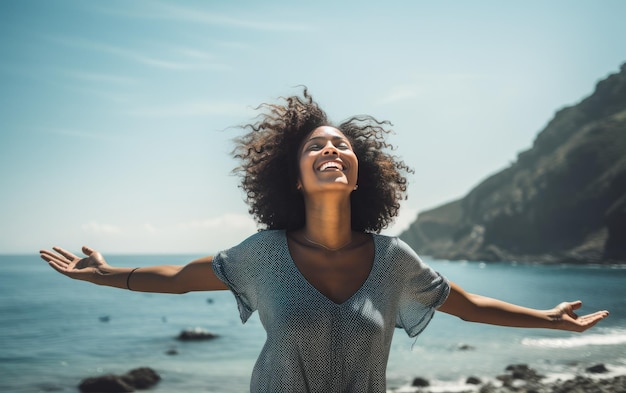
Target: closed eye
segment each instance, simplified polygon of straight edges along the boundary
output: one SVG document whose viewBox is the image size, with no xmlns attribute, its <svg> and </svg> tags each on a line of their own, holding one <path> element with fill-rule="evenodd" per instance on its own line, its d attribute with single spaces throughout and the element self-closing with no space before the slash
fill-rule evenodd
<svg viewBox="0 0 626 393">
<path fill-rule="evenodd" d="M 343 150 L 347 150 L 351 149 L 349 145 L 348 144 L 344 142 L 345 143 L 341 143 L 336 146 L 338 148 Z"/>
<path fill-rule="evenodd" d="M 311 138 L 305 146 L 305 151 L 317 151 L 322 149 L 325 147 L 329 140 L 331 140 L 335 148 L 341 150 L 351 150 L 352 148 L 349 142 L 344 138 L 340 137 L 336 137 L 329 139 L 322 136 L 316 136 Z M 324 143 L 320 143 L 321 140 Z"/>
<path fill-rule="evenodd" d="M 322 145 L 314 144 L 309 146 L 305 149 L 308 151 L 317 151 L 322 149 L 323 147 Z M 340 150 L 351 150 L 351 148 L 348 144 L 344 143 L 340 143 L 342 144 L 335 145 L 335 149 L 336 148 Z"/>
</svg>

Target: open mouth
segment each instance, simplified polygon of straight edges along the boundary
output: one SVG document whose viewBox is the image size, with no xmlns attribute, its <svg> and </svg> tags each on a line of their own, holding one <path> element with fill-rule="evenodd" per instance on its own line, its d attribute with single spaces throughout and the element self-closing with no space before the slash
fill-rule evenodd
<svg viewBox="0 0 626 393">
<path fill-rule="evenodd" d="M 327 161 L 322 164 L 318 169 L 320 171 L 342 171 L 346 168 L 344 166 L 341 162 L 335 161 Z"/>
</svg>

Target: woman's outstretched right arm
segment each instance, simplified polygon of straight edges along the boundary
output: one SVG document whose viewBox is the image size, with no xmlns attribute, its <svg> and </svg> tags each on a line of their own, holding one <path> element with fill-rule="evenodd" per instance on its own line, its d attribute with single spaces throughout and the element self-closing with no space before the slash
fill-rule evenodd
<svg viewBox="0 0 626 393">
<path fill-rule="evenodd" d="M 85 246 L 82 250 L 86 257 L 80 257 L 59 247 L 52 247 L 53 251 L 41 250 L 40 255 L 51 267 L 60 273 L 74 279 L 87 281 L 95 284 L 145 292 L 168 293 L 184 293 L 192 291 L 201 291 L 224 290 L 229 288 L 214 274 L 212 267 L 212 257 L 208 256 L 193 261 L 183 266 L 171 265 L 142 267 L 138 268 L 120 268 L 110 266 L 99 252 Z"/>
</svg>

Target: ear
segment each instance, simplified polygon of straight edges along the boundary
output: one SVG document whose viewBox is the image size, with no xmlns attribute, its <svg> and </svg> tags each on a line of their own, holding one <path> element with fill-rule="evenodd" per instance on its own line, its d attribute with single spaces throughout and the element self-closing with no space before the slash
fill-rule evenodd
<svg viewBox="0 0 626 393">
<path fill-rule="evenodd" d="M 302 184 L 300 180 L 299 179 L 296 183 L 296 190 L 301 191 L 302 187 Z"/>
</svg>

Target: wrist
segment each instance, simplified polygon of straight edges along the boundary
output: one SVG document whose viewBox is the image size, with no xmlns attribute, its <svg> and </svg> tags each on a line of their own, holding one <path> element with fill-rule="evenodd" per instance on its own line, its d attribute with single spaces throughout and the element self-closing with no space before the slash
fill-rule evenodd
<svg viewBox="0 0 626 393">
<path fill-rule="evenodd" d="M 115 268 L 107 265 L 105 266 L 101 266 L 94 268 L 93 272 L 87 280 L 95 284 L 103 286 L 108 286 L 124 288 L 125 287 L 123 283 L 127 274 L 130 269 L 120 268 Z"/>
<path fill-rule="evenodd" d="M 547 323 L 547 327 L 551 329 L 567 330 L 564 326 L 564 318 L 565 313 L 562 307 L 560 305 L 553 308 L 554 309 L 545 310 L 544 313 L 546 317 Z"/>
</svg>

